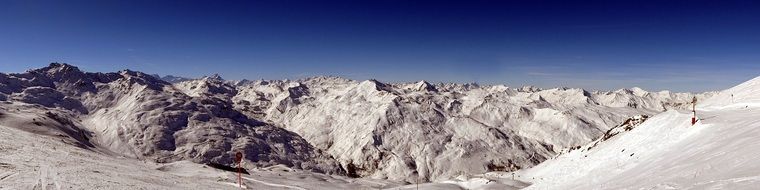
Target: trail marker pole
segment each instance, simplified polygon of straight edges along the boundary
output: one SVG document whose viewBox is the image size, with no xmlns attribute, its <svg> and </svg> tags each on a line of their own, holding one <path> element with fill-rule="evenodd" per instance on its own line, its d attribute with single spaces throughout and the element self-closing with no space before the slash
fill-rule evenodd
<svg viewBox="0 0 760 190">
<path fill-rule="evenodd" d="M 691 124 L 694 125 L 696 122 L 696 111 L 695 107 L 697 102 L 697 100 L 696 96 L 694 96 L 692 101 L 693 109 L 693 115 Z"/>
<path fill-rule="evenodd" d="M 238 171 L 239 185 L 242 190 L 242 178 L 241 163 L 243 156 L 241 152 L 237 152 L 235 156 L 235 161 L 238 165 Z"/>
</svg>

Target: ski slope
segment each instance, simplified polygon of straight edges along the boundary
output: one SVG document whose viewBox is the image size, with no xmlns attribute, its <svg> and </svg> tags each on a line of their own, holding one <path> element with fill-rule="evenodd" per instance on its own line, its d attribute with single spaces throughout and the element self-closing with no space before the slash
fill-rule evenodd
<svg viewBox="0 0 760 190">
<path fill-rule="evenodd" d="M 161 164 L 124 157 L 108 155 L 103 153 L 73 146 L 65 142 L 65 138 L 47 136 L 0 125 L 0 189 L 239 189 L 236 173 L 219 170 L 187 161 L 182 161 L 165 164 Z M 310 189 L 375 189 L 387 187 L 400 186 L 398 183 L 379 180 L 359 179 L 322 174 L 299 170 L 294 170 L 281 165 L 272 167 L 251 169 L 251 175 L 243 175 L 243 189 L 291 189 L 295 190 Z"/>
<path fill-rule="evenodd" d="M 527 189 L 755 189 L 760 183 L 760 153 L 760 143 L 757 139 L 760 135 L 760 95 L 760 78 L 756 78 L 724 91 L 712 99 L 705 100 L 703 104 L 697 107 L 698 123 L 692 126 L 690 122 L 692 113 L 687 111 L 670 111 L 656 115 L 632 130 L 611 138 L 591 149 L 581 148 L 547 161 L 527 170 L 516 172 L 518 179 L 532 183 Z M 733 93 L 735 100 L 725 100 Z"/>
</svg>

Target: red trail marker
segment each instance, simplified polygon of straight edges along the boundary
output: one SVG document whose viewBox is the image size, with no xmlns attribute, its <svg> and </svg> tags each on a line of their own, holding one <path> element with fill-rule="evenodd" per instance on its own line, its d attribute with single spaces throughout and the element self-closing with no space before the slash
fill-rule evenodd
<svg viewBox="0 0 760 190">
<path fill-rule="evenodd" d="M 691 122 L 692 126 L 697 122 L 696 115 L 696 111 L 695 107 L 696 107 L 697 100 L 696 96 L 694 96 L 691 103 L 692 103 L 693 109 L 693 116 Z"/>
<path fill-rule="evenodd" d="M 237 152 L 235 155 L 235 161 L 238 165 L 238 171 L 239 183 L 241 189 L 242 187 L 242 180 L 241 163 L 243 156 L 244 155 L 240 152 Z"/>
</svg>

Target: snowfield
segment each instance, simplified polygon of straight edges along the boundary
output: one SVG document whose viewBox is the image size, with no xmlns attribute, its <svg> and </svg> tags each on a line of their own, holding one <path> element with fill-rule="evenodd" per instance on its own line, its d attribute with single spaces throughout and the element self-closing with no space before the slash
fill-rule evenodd
<svg viewBox="0 0 760 190">
<path fill-rule="evenodd" d="M 239 189 L 237 174 L 211 168 L 207 166 L 186 161 L 181 161 L 165 164 L 127 158 L 100 152 L 95 152 L 65 143 L 60 137 L 44 136 L 0 125 L 0 189 Z M 295 170 L 280 165 L 250 170 L 251 175 L 243 175 L 244 186 L 253 189 L 375 189 L 387 186 L 396 186 L 398 183 L 376 181 L 369 179 L 357 179 Z"/>
<path fill-rule="evenodd" d="M 645 91 L 639 88 L 610 91 L 590 91 L 574 88 L 541 89 L 533 87 L 512 88 L 501 85 L 406 83 L 389 84 L 374 80 L 357 81 L 334 77 L 318 77 L 295 80 L 228 81 L 217 75 L 196 79 L 155 76 L 128 70 L 112 73 L 89 73 L 67 64 L 54 63 L 49 66 L 24 73 L 0 74 L 0 189 L 239 189 L 235 173 L 207 167 L 209 163 L 233 165 L 232 156 L 237 151 L 244 153 L 243 167 L 252 174 L 243 176 L 244 187 L 257 189 L 433 189 L 752 189 L 760 179 L 759 144 L 754 140 L 760 133 L 760 77 L 727 90 L 695 94 Z M 691 126 L 690 100 L 698 97 L 698 124 Z"/>
<path fill-rule="evenodd" d="M 759 77 L 722 92 L 698 106 L 697 113 L 700 122 L 692 126 L 690 122 L 693 113 L 684 111 L 669 111 L 655 116 L 631 130 L 610 139 L 589 150 L 582 148 L 549 160 L 529 169 L 516 172 L 520 179 L 534 184 L 527 189 L 756 189 L 760 183 L 760 153 L 760 143 L 756 140 L 760 135 L 760 93 L 760 77 Z M 734 94 L 734 102 L 727 98 Z"/>
</svg>

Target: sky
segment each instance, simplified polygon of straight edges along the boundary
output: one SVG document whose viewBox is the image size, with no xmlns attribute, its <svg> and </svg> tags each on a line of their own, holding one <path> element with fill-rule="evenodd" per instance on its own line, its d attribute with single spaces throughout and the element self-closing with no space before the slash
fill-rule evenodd
<svg viewBox="0 0 760 190">
<path fill-rule="evenodd" d="M 387 82 L 407 82 L 416 81 L 500 84 L 511 86 L 535 85 L 541 87 L 577 87 L 595 90 L 610 90 L 637 86 L 649 91 L 662 90 L 697 92 L 725 89 L 760 75 L 760 3 L 749 1 L 413 1 L 406 0 L 360 1 L 286 1 L 166 1 L 152 0 L 138 1 L 94 0 L 89 1 L 1 0 L 0 5 L 0 72 L 20 72 L 45 66 L 52 62 L 69 63 L 89 72 L 110 72 L 127 69 L 154 74 L 196 77 L 218 73 L 226 79 L 293 79 L 324 75 L 340 76 L 358 80 L 375 79 Z"/>
</svg>

